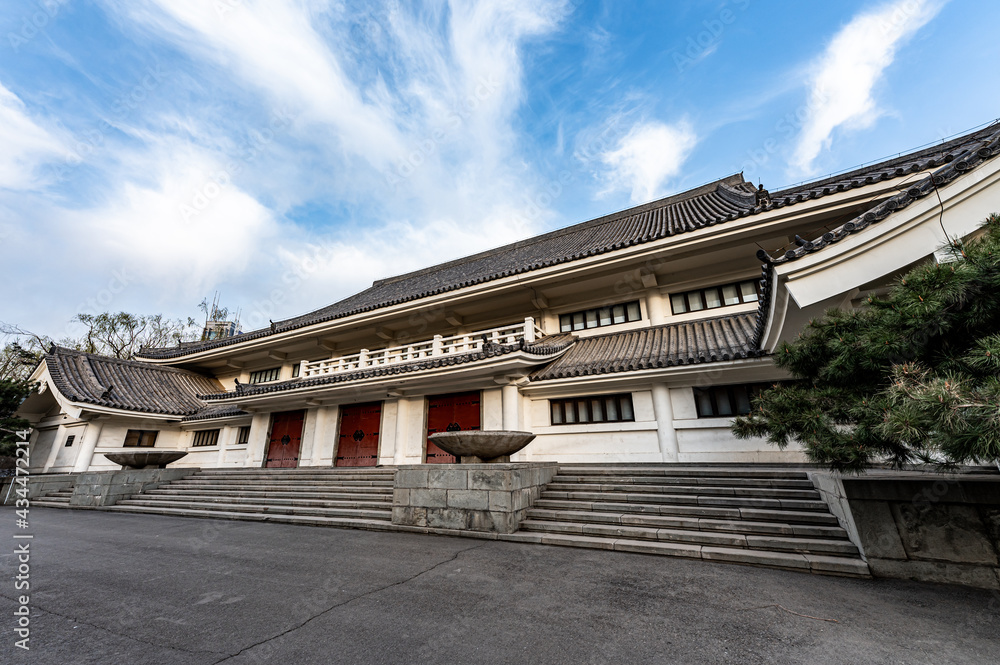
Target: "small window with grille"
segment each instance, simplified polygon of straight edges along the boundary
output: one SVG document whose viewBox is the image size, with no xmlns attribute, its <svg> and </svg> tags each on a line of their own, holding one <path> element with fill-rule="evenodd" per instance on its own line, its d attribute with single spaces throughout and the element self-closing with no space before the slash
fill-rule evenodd
<svg viewBox="0 0 1000 665">
<path fill-rule="evenodd" d="M 192 444 L 193 447 L 217 446 L 220 430 L 218 429 L 213 429 L 211 430 L 205 430 L 195 431 L 194 434 Z"/>
<path fill-rule="evenodd" d="M 577 424 L 612 422 L 628 422 L 635 421 L 631 394 L 619 394 L 554 400 L 550 401 L 552 425 Z"/>
<path fill-rule="evenodd" d="M 674 315 L 724 307 L 758 301 L 758 282 L 754 280 L 747 280 L 741 282 L 695 290 L 671 295 L 671 308 Z"/>
<path fill-rule="evenodd" d="M 251 384 L 256 384 L 277 381 L 280 375 L 280 367 L 266 369 L 250 372 L 248 382 Z"/>
<path fill-rule="evenodd" d="M 560 315 L 560 332 L 567 332 L 608 326 L 642 320 L 639 300 L 609 306 Z"/>
<path fill-rule="evenodd" d="M 694 394 L 698 418 L 715 418 L 740 416 L 749 414 L 751 410 L 751 401 L 760 391 L 772 387 L 775 383 L 755 383 L 753 384 L 743 384 L 694 388 Z"/>
<path fill-rule="evenodd" d="M 239 445 L 244 445 L 248 444 L 250 434 L 251 426 L 244 426 L 239 428 L 236 444 Z"/>
<path fill-rule="evenodd" d="M 71 435 L 66 438 L 65 445 L 65 447 L 72 447 L 75 441 L 75 435 Z"/>
</svg>

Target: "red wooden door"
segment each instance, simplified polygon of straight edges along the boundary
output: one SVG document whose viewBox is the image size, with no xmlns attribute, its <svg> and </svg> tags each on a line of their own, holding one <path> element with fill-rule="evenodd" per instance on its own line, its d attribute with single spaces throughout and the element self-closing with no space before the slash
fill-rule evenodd
<svg viewBox="0 0 1000 665">
<path fill-rule="evenodd" d="M 428 402 L 428 435 L 438 432 L 450 431 L 481 430 L 480 392 L 471 392 L 429 397 Z M 426 459 L 426 463 L 456 463 L 458 460 L 428 440 Z"/>
<path fill-rule="evenodd" d="M 304 416 L 304 411 L 274 413 L 272 420 L 272 424 L 265 464 L 266 468 L 296 468 L 298 464 Z"/>
<path fill-rule="evenodd" d="M 335 467 L 358 467 L 377 466 L 379 432 L 381 420 L 381 402 L 341 407 L 341 421 Z"/>
</svg>

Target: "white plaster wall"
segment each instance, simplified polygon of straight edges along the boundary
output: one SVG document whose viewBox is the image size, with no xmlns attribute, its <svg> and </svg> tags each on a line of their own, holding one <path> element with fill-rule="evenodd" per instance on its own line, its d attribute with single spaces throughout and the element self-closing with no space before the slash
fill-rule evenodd
<svg viewBox="0 0 1000 665">
<path fill-rule="evenodd" d="M 482 391 L 481 404 L 481 410 L 482 414 L 481 425 L 481 430 L 499 430 L 503 429 L 502 422 L 502 388 L 490 388 Z"/>
<path fill-rule="evenodd" d="M 391 399 L 383 401 L 379 437 L 378 464 L 383 465 L 390 465 L 394 463 L 396 447 L 397 422 L 399 411 L 399 399 Z"/>
<path fill-rule="evenodd" d="M 401 398 L 399 403 L 400 413 L 399 412 L 400 426 L 397 431 L 397 437 L 395 457 L 395 464 L 419 464 L 423 462 L 425 447 L 426 422 L 425 418 L 426 402 L 423 396 Z"/>
<path fill-rule="evenodd" d="M 44 467 L 57 437 L 59 430 L 58 426 L 54 426 L 49 428 L 39 428 L 39 434 L 35 443 L 30 449 L 30 461 L 29 470 L 33 473 L 40 473 Z"/>
</svg>

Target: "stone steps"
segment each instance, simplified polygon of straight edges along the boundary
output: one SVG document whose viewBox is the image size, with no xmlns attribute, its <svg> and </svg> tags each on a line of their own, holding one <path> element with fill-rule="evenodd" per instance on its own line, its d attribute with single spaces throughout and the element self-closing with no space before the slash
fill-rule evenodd
<svg viewBox="0 0 1000 665">
<path fill-rule="evenodd" d="M 70 502 L 73 492 L 72 488 L 53 492 L 30 501 L 32 506 L 36 506 L 62 508 L 70 508 Z"/>
<path fill-rule="evenodd" d="M 395 471 L 391 469 L 360 472 L 327 469 L 225 470 L 211 469 L 168 483 L 121 501 L 106 509 L 112 511 L 223 519 L 264 521 L 366 529 L 387 528 L 391 527 L 393 480 Z"/>
<path fill-rule="evenodd" d="M 664 465 L 628 467 L 563 467 L 532 506 L 511 541 L 616 550 L 730 562 L 830 574 L 870 577 L 868 566 L 803 471 L 791 469 L 731 467 L 677 467 Z"/>
</svg>

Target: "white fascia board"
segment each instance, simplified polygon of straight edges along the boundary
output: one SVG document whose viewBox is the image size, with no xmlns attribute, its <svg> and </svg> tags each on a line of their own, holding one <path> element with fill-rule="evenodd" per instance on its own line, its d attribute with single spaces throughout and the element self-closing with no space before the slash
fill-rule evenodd
<svg viewBox="0 0 1000 665">
<path fill-rule="evenodd" d="M 534 286 L 554 276 L 571 277 L 578 273 L 611 269 L 640 260 L 652 260 L 657 254 L 692 252 L 705 243 L 716 244 L 723 240 L 734 239 L 752 229 L 767 234 L 767 228 L 810 216 L 822 211 L 852 206 L 859 202 L 895 192 L 898 181 L 889 180 L 775 209 L 658 240 L 575 260 L 434 295 L 349 316 L 313 324 L 273 335 L 266 335 L 258 339 L 170 358 L 158 359 L 141 357 L 136 359 L 147 363 L 169 365 L 208 361 L 231 355 L 261 351 L 270 346 L 286 344 L 297 338 L 330 336 L 343 329 L 374 325 L 383 319 L 410 314 L 424 309 L 443 306 L 468 297 L 487 297 L 515 286 Z"/>
<path fill-rule="evenodd" d="M 954 238 L 962 238 L 974 232 L 989 214 L 1000 210 L 1000 159 L 993 159 L 934 192 L 864 229 L 818 251 L 788 263 L 776 265 L 776 274 L 798 306 L 802 309 L 852 290 L 927 257 Z"/>
</svg>

